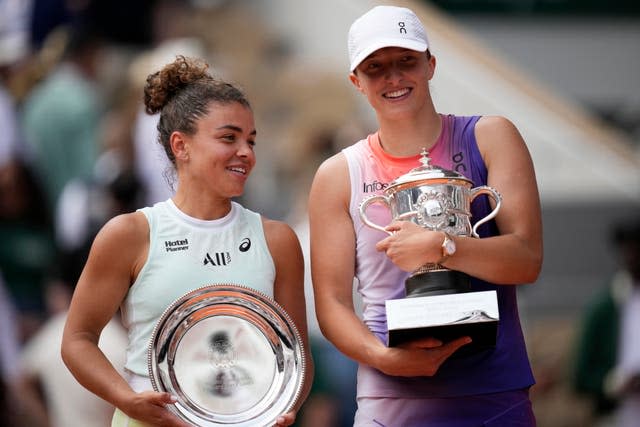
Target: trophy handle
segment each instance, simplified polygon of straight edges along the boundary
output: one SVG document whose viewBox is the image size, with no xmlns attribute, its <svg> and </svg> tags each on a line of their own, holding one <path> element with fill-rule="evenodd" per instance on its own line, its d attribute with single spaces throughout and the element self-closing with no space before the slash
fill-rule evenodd
<svg viewBox="0 0 640 427">
<path fill-rule="evenodd" d="M 366 214 L 366 210 L 368 206 L 374 203 L 379 203 L 384 204 L 387 208 L 391 209 L 389 201 L 386 196 L 379 195 L 375 195 L 364 199 L 360 205 L 359 210 L 361 220 L 368 226 L 372 228 L 386 233 L 390 235 L 394 234 L 386 230 L 381 226 L 369 220 Z"/>
<path fill-rule="evenodd" d="M 474 200 L 477 196 L 481 194 L 485 194 L 493 198 L 496 204 L 495 208 L 485 217 L 477 222 L 472 229 L 472 233 L 473 237 L 480 238 L 476 231 L 479 226 L 492 219 L 496 216 L 500 208 L 501 204 L 502 197 L 498 191 L 491 187 L 487 186 L 480 186 L 470 190 L 470 202 Z"/>
</svg>

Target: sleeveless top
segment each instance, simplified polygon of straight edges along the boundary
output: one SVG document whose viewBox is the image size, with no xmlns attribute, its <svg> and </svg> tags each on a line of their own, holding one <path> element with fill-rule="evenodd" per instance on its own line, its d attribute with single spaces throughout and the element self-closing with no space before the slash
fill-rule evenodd
<svg viewBox="0 0 640 427">
<path fill-rule="evenodd" d="M 188 292 L 211 284 L 236 284 L 250 287 L 273 298 L 273 285 L 275 277 L 275 265 L 267 246 L 260 215 L 232 202 L 231 210 L 225 217 L 214 220 L 202 220 L 190 217 L 179 210 L 170 199 L 139 210 L 147 217 L 150 230 L 149 252 L 148 257 L 137 278 L 129 290 L 121 306 L 123 322 L 128 331 L 128 344 L 125 368 L 133 374 L 148 377 L 147 358 L 148 345 L 156 323 L 169 305 Z"/>
<path fill-rule="evenodd" d="M 471 284 L 473 291 L 497 290 L 500 317 L 496 347 L 476 354 L 448 359 L 433 377 L 415 377 L 409 378 L 388 376 L 369 366 L 361 364 L 358 371 L 358 397 L 449 397 L 498 392 L 529 387 L 534 383 L 519 319 L 515 285 L 494 285 L 472 277 Z M 404 281 L 410 274 L 395 266 L 384 253 L 376 251 L 375 244 L 388 235 L 364 225 L 359 216 L 359 207 L 363 199 L 382 192 L 394 179 L 421 165 L 419 155 L 400 158 L 390 156 L 381 149 L 377 133 L 343 150 L 348 163 L 351 185 L 350 213 L 356 234 L 356 260 L 355 275 L 358 280 L 358 289 L 363 301 L 363 320 L 368 327 L 382 342 L 386 343 L 387 335 L 385 301 L 404 297 Z M 432 164 L 461 173 L 478 187 L 487 183 L 487 170 L 478 148 L 474 132 L 479 116 L 467 117 L 441 115 L 443 127 L 438 140 L 429 152 Z M 382 226 L 391 223 L 391 214 L 385 206 L 376 203 L 368 206 L 367 215 L 370 220 Z M 491 210 L 487 196 L 479 195 L 471 204 L 472 224 L 485 217 Z M 499 234 L 494 220 L 480 226 L 477 231 L 481 238 Z"/>
</svg>

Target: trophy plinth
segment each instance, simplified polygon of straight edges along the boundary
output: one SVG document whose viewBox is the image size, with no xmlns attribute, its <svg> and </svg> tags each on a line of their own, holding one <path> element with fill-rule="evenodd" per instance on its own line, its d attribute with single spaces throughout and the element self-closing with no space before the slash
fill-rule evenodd
<svg viewBox="0 0 640 427">
<path fill-rule="evenodd" d="M 386 301 L 388 332 L 387 346 L 392 347 L 408 342 L 423 338 L 432 337 L 445 342 L 464 336 L 471 336 L 472 342 L 461 348 L 455 355 L 466 354 L 494 347 L 496 342 L 497 329 L 499 318 L 496 291 L 480 291 L 395 299 Z"/>
<path fill-rule="evenodd" d="M 496 291 L 474 292 L 471 288 L 469 275 L 437 264 L 427 264 L 413 272 L 405 282 L 406 298 L 386 301 L 387 321 L 389 331 L 388 346 L 395 346 L 411 340 L 428 337 L 437 338 L 445 342 L 463 336 L 470 336 L 473 342 L 457 352 L 462 353 L 495 346 L 499 318 Z M 391 234 L 367 217 L 366 210 L 371 204 L 378 203 L 385 205 L 391 212 L 393 220 L 411 221 L 424 228 L 434 231 L 442 231 L 451 236 L 478 238 L 477 228 L 497 215 L 501 202 L 501 195 L 490 186 L 473 187 L 473 182 L 459 173 L 431 165 L 427 151 L 423 150 L 421 159 L 422 165 L 401 176 L 387 186 L 383 193 L 364 199 L 360 206 L 360 216 L 364 224 L 374 229 Z M 470 204 L 481 193 L 494 199 L 495 206 L 489 214 L 471 226 Z"/>
<path fill-rule="evenodd" d="M 449 294 L 453 294 L 467 292 L 471 291 L 469 276 L 461 272 L 440 268 L 440 269 L 410 276 L 405 282 L 406 298 Z"/>
</svg>

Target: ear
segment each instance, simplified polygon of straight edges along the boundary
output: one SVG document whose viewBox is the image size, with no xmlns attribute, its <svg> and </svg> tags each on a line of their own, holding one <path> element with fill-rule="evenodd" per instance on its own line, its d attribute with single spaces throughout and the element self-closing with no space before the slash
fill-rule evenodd
<svg viewBox="0 0 640 427">
<path fill-rule="evenodd" d="M 432 79 L 434 75 L 436 66 L 436 59 L 434 55 L 431 55 L 431 56 L 428 61 L 428 70 L 427 74 L 428 80 Z"/>
<path fill-rule="evenodd" d="M 364 92 L 360 83 L 360 79 L 359 78 L 355 73 L 351 72 L 349 75 L 349 78 L 351 82 L 356 88 L 358 91 L 364 94 Z"/>
<path fill-rule="evenodd" d="M 189 145 L 187 142 L 184 134 L 178 131 L 174 131 L 170 136 L 169 140 L 170 146 L 176 160 L 183 161 L 188 160 L 189 156 Z"/>
</svg>

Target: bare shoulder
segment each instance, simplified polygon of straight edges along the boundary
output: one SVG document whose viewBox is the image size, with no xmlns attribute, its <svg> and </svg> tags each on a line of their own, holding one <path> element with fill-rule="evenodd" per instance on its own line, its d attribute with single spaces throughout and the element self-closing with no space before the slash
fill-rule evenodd
<svg viewBox="0 0 640 427">
<path fill-rule="evenodd" d="M 142 212 L 134 212 L 116 216 L 109 220 L 101 229 L 94 240 L 91 251 L 96 255 L 114 257 L 133 261 L 134 263 L 145 257 L 148 249 L 149 239 L 149 228 L 148 221 Z"/>
<path fill-rule="evenodd" d="M 262 215 L 262 222 L 266 240 L 270 248 L 294 248 L 300 245 L 296 234 L 290 225 L 284 222 L 267 218 Z"/>
<path fill-rule="evenodd" d="M 310 192 L 309 203 L 310 209 L 315 210 L 319 205 L 323 205 L 328 202 L 332 204 L 336 202 L 341 203 L 347 203 L 350 196 L 350 182 L 348 165 L 346 158 L 343 153 L 338 153 L 324 161 L 319 167 L 313 181 Z"/>
<path fill-rule="evenodd" d="M 134 212 L 125 214 L 118 215 L 109 220 L 102 228 L 98 234 L 98 237 L 105 239 L 114 239 L 124 241 L 131 243 L 141 238 L 146 240 L 148 238 L 149 230 L 148 222 L 145 216 L 142 212 Z"/>
<path fill-rule="evenodd" d="M 476 138 L 497 137 L 519 136 L 519 131 L 513 122 L 507 118 L 502 116 L 483 116 L 478 121 L 475 128 Z"/>
<path fill-rule="evenodd" d="M 525 156 L 529 155 L 524 139 L 513 122 L 506 118 L 501 116 L 483 116 L 478 121 L 475 128 L 475 134 L 478 146 L 484 160 L 488 165 L 496 157 L 505 157 L 509 155 Z"/>
<path fill-rule="evenodd" d="M 322 162 L 318 169 L 316 173 L 316 179 L 319 177 L 323 179 L 327 179 L 336 178 L 336 175 L 340 176 L 348 173 L 347 161 L 345 155 L 341 152 L 328 158 Z"/>
</svg>

